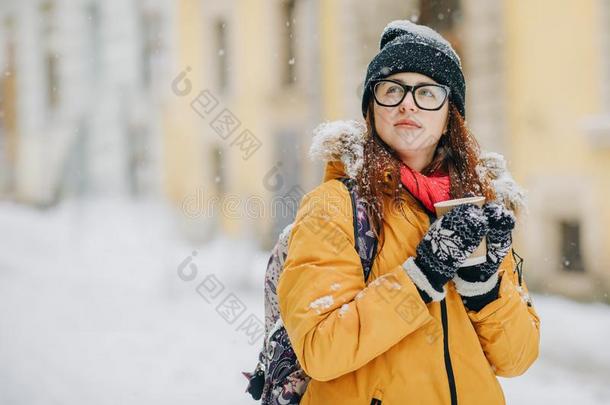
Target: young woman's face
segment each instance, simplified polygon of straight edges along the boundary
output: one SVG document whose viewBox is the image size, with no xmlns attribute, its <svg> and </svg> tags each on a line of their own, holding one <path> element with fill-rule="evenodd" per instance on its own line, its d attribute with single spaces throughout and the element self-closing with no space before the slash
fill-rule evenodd
<svg viewBox="0 0 610 405">
<path fill-rule="evenodd" d="M 401 156 L 412 156 L 417 153 L 434 151 L 441 136 L 447 129 L 449 105 L 447 100 L 439 110 L 434 111 L 421 109 L 414 102 L 413 92 L 410 91 L 399 105 L 392 107 L 386 107 L 374 102 L 375 126 L 380 138 Z M 422 74 L 410 72 L 400 72 L 387 77 L 411 86 L 422 83 L 438 84 L 436 81 Z"/>
</svg>

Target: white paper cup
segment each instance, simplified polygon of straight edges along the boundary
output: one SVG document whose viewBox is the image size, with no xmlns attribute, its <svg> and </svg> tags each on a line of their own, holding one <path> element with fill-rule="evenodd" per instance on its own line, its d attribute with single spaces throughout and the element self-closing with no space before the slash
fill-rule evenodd
<svg viewBox="0 0 610 405">
<path fill-rule="evenodd" d="M 482 208 L 485 202 L 485 197 L 480 196 L 454 199 L 436 203 L 434 205 L 436 211 L 437 217 L 444 215 L 456 206 L 467 203 L 472 203 Z M 486 262 L 486 255 L 487 251 L 486 244 L 486 238 L 484 237 L 482 241 L 475 251 L 465 260 L 461 267 L 472 266 Z"/>
</svg>

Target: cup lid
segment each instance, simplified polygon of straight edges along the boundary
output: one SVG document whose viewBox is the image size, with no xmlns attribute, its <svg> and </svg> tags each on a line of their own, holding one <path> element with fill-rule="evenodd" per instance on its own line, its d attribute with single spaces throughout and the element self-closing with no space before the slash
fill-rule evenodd
<svg viewBox="0 0 610 405">
<path fill-rule="evenodd" d="M 468 197 L 456 199 L 453 199 L 435 203 L 434 206 L 435 208 L 444 207 L 449 207 L 461 204 L 472 203 L 474 204 L 486 201 L 484 196 L 475 196 L 473 197 Z"/>
</svg>

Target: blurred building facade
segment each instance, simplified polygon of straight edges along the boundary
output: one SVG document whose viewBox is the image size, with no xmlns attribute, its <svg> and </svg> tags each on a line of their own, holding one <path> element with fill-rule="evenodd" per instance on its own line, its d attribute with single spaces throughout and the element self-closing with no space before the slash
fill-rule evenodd
<svg viewBox="0 0 610 405">
<path fill-rule="evenodd" d="M 232 234 L 259 240 L 264 247 L 269 247 L 281 229 L 292 220 L 302 196 L 321 181 L 323 167 L 309 160 L 308 153 L 312 130 L 323 120 L 360 118 L 361 83 L 368 59 L 375 51 L 380 30 L 393 16 L 406 15 L 416 2 L 381 1 L 375 4 L 369 2 L 288 0 L 205 2 L 183 0 L 177 2 L 177 41 L 175 78 L 171 88 L 176 97 L 167 112 L 166 148 L 167 186 L 170 197 L 181 206 L 187 220 L 185 230 L 204 237 L 222 229 Z M 368 17 L 376 12 L 379 16 L 373 21 Z"/>
<path fill-rule="evenodd" d="M 43 206 L 52 205 L 68 195 L 106 194 L 129 195 L 158 194 L 161 190 L 161 120 L 157 119 L 161 106 L 158 86 L 163 84 L 163 62 L 167 45 L 171 8 L 164 1 L 126 1 L 77 0 L 18 1 L 7 0 L 0 3 L 0 62 L 3 66 L 0 81 L 0 101 L 3 114 L 0 118 L 0 189 L 2 193 L 22 202 Z"/>
<path fill-rule="evenodd" d="M 610 0 L 562 1 L 388 0 L 372 2 L 348 0 L 235 0 L 216 2 L 203 0 L 21 1 L 11 0 L 0 5 L 0 152 L 0 194 L 43 206 L 59 200 L 66 194 L 112 193 L 165 195 L 176 205 L 184 233 L 194 239 L 209 239 L 222 232 L 256 242 L 268 249 L 280 230 L 292 220 L 301 196 L 321 182 L 323 167 L 307 158 L 312 131 L 321 121 L 359 118 L 364 70 L 377 50 L 381 31 L 391 19 L 410 19 L 442 31 L 461 55 L 467 81 L 467 121 L 483 148 L 504 153 L 514 177 L 529 193 L 529 212 L 516 232 L 515 243 L 533 287 L 569 295 L 602 299 L 610 287 L 610 213 L 604 210 L 610 197 L 610 45 Z"/>
<path fill-rule="evenodd" d="M 284 224 L 288 223 L 296 208 L 285 196 L 293 192 L 294 200 L 300 201 L 302 180 L 312 170 L 305 156 L 307 145 L 305 134 L 320 116 L 319 71 L 319 53 L 317 47 L 318 17 L 317 2 L 243 1 L 207 2 L 183 0 L 177 2 L 177 44 L 172 87 L 174 97 L 166 115 L 166 166 L 168 173 L 166 186 L 170 197 L 181 208 L 186 220 L 184 229 L 194 237 L 210 238 L 220 230 L 248 239 L 256 239 L 268 244 L 270 236 Z"/>
<path fill-rule="evenodd" d="M 185 18 L 195 20 L 197 15 L 216 16 L 199 22 L 208 29 L 196 33 L 192 43 L 202 38 L 209 60 L 200 74 L 202 88 L 218 86 L 215 93 L 227 105 L 234 106 L 234 114 L 253 129 L 263 145 L 252 162 L 240 161 L 240 151 L 203 124 L 216 146 L 186 149 L 211 151 L 225 157 L 207 160 L 208 184 L 219 193 L 261 196 L 264 202 L 290 192 L 290 187 L 298 185 L 303 193 L 320 182 L 322 168 L 307 161 L 306 151 L 313 126 L 324 120 L 360 117 L 359 104 L 365 67 L 377 50 L 380 31 L 392 19 L 409 18 L 441 30 L 461 55 L 468 84 L 468 124 L 484 148 L 505 154 L 514 176 L 528 191 L 530 209 L 516 233 L 516 246 L 524 258 L 531 283 L 540 289 L 576 296 L 593 296 L 602 300 L 610 284 L 610 260 L 608 253 L 610 219 L 603 209 L 608 195 L 608 93 L 609 89 L 608 0 L 590 0 L 582 3 L 545 1 L 533 3 L 524 1 L 478 2 L 474 0 L 383 2 L 321 1 L 283 1 L 227 3 L 223 11 L 202 3 L 181 2 L 183 7 L 202 7 L 195 13 L 184 13 Z M 266 216 L 266 220 L 253 221 L 250 232 L 272 238 L 289 219 Z M 243 232 L 243 216 L 225 223 L 221 227 Z M 197 54 L 185 51 L 186 60 Z M 205 168 L 205 156 L 198 157 Z"/>
<path fill-rule="evenodd" d="M 546 290 L 582 297 L 588 296 L 608 300 L 607 292 L 610 287 L 610 214 L 607 209 L 610 196 L 610 7 L 609 0 L 591 0 L 576 2 L 547 0 L 534 2 L 507 2 L 505 13 L 506 28 L 505 57 L 507 69 L 505 79 L 508 152 L 515 177 L 528 189 L 530 210 L 520 237 L 532 281 Z"/>
</svg>

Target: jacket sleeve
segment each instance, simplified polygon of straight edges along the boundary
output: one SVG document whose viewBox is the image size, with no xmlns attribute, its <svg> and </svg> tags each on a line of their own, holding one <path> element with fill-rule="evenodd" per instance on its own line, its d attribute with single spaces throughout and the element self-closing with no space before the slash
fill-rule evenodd
<svg viewBox="0 0 610 405">
<path fill-rule="evenodd" d="M 513 256 L 509 253 L 503 262 L 499 270 L 500 281 L 499 298 L 486 305 L 479 312 L 467 311 L 478 335 L 482 348 L 496 375 L 506 377 L 513 377 L 523 374 L 537 358 L 539 353 L 540 325 L 540 320 L 531 302 L 527 286 L 523 278 L 520 283 Z"/>
<path fill-rule="evenodd" d="M 365 286 L 360 259 L 354 247 L 354 237 L 351 202 L 348 192 L 339 181 L 329 181 L 305 196 L 298 211 L 289 242 L 286 262 L 278 283 L 278 295 L 281 317 L 300 365 L 309 376 L 316 380 L 327 381 L 358 369 L 393 346 L 406 336 L 433 319 L 415 286 L 400 265 Z"/>
</svg>

